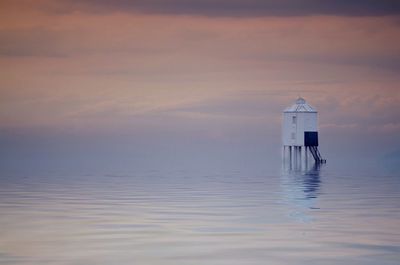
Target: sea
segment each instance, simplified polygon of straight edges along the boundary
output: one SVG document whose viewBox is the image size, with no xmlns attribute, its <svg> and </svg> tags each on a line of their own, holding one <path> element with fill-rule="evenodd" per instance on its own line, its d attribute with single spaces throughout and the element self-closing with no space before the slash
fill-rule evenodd
<svg viewBox="0 0 400 265">
<path fill-rule="evenodd" d="M 71 173 L 49 172 L 39 174 L 26 172 L 18 174 L 2 173 L 0 179 L 0 265 L 126 265 L 130 264 L 147 265 L 262 265 L 314 264 L 325 265 L 341 264 L 352 265 L 400 265 L 400 173 L 381 170 L 363 170 L 364 165 L 354 165 L 350 170 L 328 163 L 324 165 L 309 165 L 304 168 L 291 169 L 281 165 L 273 167 L 263 166 L 255 170 L 234 170 L 228 167 L 215 170 L 157 169 L 133 170 L 122 172 Z"/>
</svg>

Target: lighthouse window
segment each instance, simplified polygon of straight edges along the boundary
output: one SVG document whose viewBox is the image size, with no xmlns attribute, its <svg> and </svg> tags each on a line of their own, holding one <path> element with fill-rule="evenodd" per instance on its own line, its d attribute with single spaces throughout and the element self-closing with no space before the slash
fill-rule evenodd
<svg viewBox="0 0 400 265">
<path fill-rule="evenodd" d="M 291 139 L 295 139 L 295 133 L 291 133 Z"/>
<path fill-rule="evenodd" d="M 292 116 L 292 124 L 296 124 L 296 119 L 297 117 L 296 116 Z"/>
</svg>

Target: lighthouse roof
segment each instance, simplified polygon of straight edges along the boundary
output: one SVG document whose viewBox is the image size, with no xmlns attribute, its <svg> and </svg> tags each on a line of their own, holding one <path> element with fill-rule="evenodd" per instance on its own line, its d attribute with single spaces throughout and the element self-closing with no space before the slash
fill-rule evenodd
<svg viewBox="0 0 400 265">
<path fill-rule="evenodd" d="M 295 102 L 295 104 L 285 109 L 284 112 L 317 112 L 315 108 L 314 108 L 306 102 L 304 98 L 299 97 Z"/>
</svg>

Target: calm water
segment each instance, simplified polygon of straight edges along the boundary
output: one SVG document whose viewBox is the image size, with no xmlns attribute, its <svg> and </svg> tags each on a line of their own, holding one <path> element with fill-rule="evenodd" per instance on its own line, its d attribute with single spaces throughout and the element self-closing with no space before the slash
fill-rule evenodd
<svg viewBox="0 0 400 265">
<path fill-rule="evenodd" d="M 285 171 L 249 173 L 238 171 L 207 172 L 173 171 L 169 172 L 149 171 L 143 173 L 80 175 L 52 174 L 15 176 L 3 174 L 0 179 L 0 264 L 97 264 L 303 264 L 400 264 L 400 178 L 397 174 L 357 173 L 348 173 L 331 169 L 327 165 L 320 169 L 312 169 L 307 172 L 291 172 Z"/>
</svg>

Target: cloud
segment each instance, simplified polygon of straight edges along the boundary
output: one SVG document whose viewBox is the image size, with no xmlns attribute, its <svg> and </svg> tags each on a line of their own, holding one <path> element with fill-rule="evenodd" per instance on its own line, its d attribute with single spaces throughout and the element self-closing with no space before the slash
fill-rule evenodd
<svg viewBox="0 0 400 265">
<path fill-rule="evenodd" d="M 63 32 L 37 28 L 38 29 L 29 29 L 7 30 L 0 30 L 0 56 L 14 56 L 16 57 L 29 56 L 62 57 L 67 56 L 69 52 L 68 52 L 65 32 Z"/>
<path fill-rule="evenodd" d="M 241 0 L 139 0 L 135 1 L 127 0 L 116 0 L 112 1 L 104 0 L 62 0 L 55 2 L 56 1 L 46 2 L 45 8 L 54 12 L 65 12 L 80 11 L 105 13 L 118 11 L 123 12 L 149 13 L 164 14 L 191 15 L 211 16 L 234 17 L 286 16 L 300 16 L 323 15 L 348 16 L 372 16 L 395 15 L 400 14 L 400 2 L 396 0 L 288 0 L 249 0 L 245 1 Z"/>
<path fill-rule="evenodd" d="M 306 13 L 305 9 L 276 11 L 277 17 L 266 17 L 274 14 L 263 11 L 232 7 L 250 3 L 216 1 L 214 10 L 210 1 L 145 1 L 74 1 L 22 0 L 17 3 L 27 3 L 24 9 L 0 9 L 0 65 L 2 69 L 0 95 L 0 129 L 16 128 L 20 130 L 33 128 L 85 131 L 95 134 L 139 131 L 146 135 L 153 132 L 187 137 L 207 135 L 236 135 L 239 131 L 245 141 L 249 132 L 262 135 L 258 138 L 262 143 L 269 133 L 277 145 L 279 141 L 281 111 L 300 94 L 320 111 L 321 130 L 334 143 L 339 137 L 358 140 L 362 130 L 365 143 L 384 135 L 398 138 L 399 81 L 399 18 L 395 16 L 369 17 L 354 17 L 356 13 L 342 12 L 337 8 L 329 8 L 328 13 L 341 16 L 310 16 L 328 14 L 313 6 Z M 252 1 L 251 5 L 262 7 L 264 2 Z M 370 15 L 384 14 L 377 7 Z M 283 1 L 275 4 L 282 5 L 289 2 Z M 330 5 L 342 3 L 331 1 Z"/>
<path fill-rule="evenodd" d="M 377 133 L 399 133 L 400 131 L 400 122 L 396 121 L 398 122 L 393 122 L 385 124 L 381 124 L 376 126 L 372 126 L 370 129 L 372 132 Z"/>
<path fill-rule="evenodd" d="M 90 71 L 103 75 L 131 75 L 143 74 L 147 69 L 154 74 L 175 72 L 186 73 L 190 70 L 200 77 L 204 64 L 208 72 L 218 72 L 246 65 L 246 70 L 255 65 L 258 69 L 267 62 L 287 61 L 345 65 L 366 66 L 398 71 L 400 67 L 399 62 L 400 48 L 397 44 L 400 34 L 396 17 L 368 18 L 310 17 L 280 18 L 220 19 L 200 17 L 170 16 L 132 16 L 118 13 L 105 16 L 96 14 L 92 15 L 79 13 L 62 16 L 40 16 L 42 20 L 41 24 L 31 28 L 27 26 L 38 20 L 36 16 L 24 22 L 25 27 L 20 26 L 16 28 L 9 24 L 7 29 L 0 30 L 0 56 L 16 56 L 69 57 L 98 55 L 111 57 L 104 63 L 96 63 L 96 67 L 85 68 L 86 73 Z M 25 17 L 17 13 L 21 21 Z M 73 69 L 82 69 L 79 65 Z"/>
</svg>

